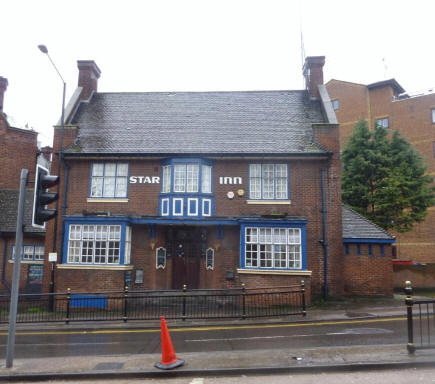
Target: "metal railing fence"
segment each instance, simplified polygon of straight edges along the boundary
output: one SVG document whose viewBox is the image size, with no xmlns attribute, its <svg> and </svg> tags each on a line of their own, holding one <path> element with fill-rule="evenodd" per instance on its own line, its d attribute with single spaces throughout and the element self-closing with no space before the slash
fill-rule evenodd
<svg viewBox="0 0 435 384">
<path fill-rule="evenodd" d="M 306 316 L 305 286 L 303 280 L 300 285 L 255 289 L 247 289 L 243 284 L 240 288 L 222 289 L 210 289 L 188 290 L 185 285 L 182 290 L 135 291 L 126 290 L 122 291 L 90 292 L 80 292 L 74 293 L 69 289 L 64 293 L 19 294 L 17 323 L 47 322 L 98 321 L 158 320 L 162 315 L 169 319 L 214 319 L 264 317 L 297 315 Z M 10 295 L 0 295 L 0 323 L 8 323 Z"/>
<path fill-rule="evenodd" d="M 412 354 L 418 349 L 431 349 L 435 348 L 435 299 L 431 299 L 417 300 L 412 297 L 413 291 L 410 281 L 406 281 L 405 290 L 406 297 L 405 301 L 407 309 L 408 344 L 407 345 L 408 352 Z"/>
</svg>

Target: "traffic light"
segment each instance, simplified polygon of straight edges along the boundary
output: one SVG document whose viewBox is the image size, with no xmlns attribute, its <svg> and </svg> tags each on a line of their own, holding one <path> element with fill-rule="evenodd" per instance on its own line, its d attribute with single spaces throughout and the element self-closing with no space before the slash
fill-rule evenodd
<svg viewBox="0 0 435 384">
<path fill-rule="evenodd" d="M 59 176 L 50 175 L 48 169 L 45 168 L 38 164 L 36 168 L 33 211 L 32 222 L 32 226 L 37 227 L 45 227 L 45 222 L 55 217 L 58 211 L 54 209 L 47 209 L 46 206 L 59 198 L 58 193 L 47 192 L 47 189 L 59 184 Z"/>
</svg>

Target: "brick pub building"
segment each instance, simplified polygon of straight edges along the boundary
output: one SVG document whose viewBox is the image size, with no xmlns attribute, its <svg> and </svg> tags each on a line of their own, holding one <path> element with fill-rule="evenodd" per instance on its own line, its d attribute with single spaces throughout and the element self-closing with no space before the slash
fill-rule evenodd
<svg viewBox="0 0 435 384">
<path fill-rule="evenodd" d="M 428 175 L 435 176 L 435 93 L 431 92 L 413 95 L 407 93 L 395 79 L 386 80 L 367 85 L 360 84 L 332 79 L 326 85 L 330 97 L 338 120 L 340 124 L 340 144 L 342 148 L 352 133 L 354 125 L 361 119 L 365 119 L 372 130 L 377 123 L 389 129 L 399 131 L 402 137 L 408 140 L 424 159 L 428 167 Z M 405 280 L 411 280 L 414 287 L 435 287 L 435 207 L 430 207 L 426 218 L 423 222 L 415 224 L 414 229 L 406 233 L 397 233 L 397 238 L 395 246 L 394 275 L 394 286 L 403 288 Z"/>
<path fill-rule="evenodd" d="M 33 181 L 37 161 L 47 166 L 51 152 L 51 148 L 43 148 L 45 158 L 38 149 L 37 140 L 37 132 L 29 129 L 23 129 L 12 126 L 3 110 L 3 103 L 9 80 L 0 76 L 0 256 L 0 269 L 1 273 L 0 292 L 6 292 L 10 290 L 12 278 L 16 225 L 21 169 L 29 169 L 29 181 Z M 28 292 L 36 292 L 41 291 L 42 284 L 45 234 L 45 230 L 32 227 L 33 184 L 29 183 L 26 194 L 23 239 L 23 251 L 20 281 L 20 290 Z"/>
<path fill-rule="evenodd" d="M 126 284 L 133 289 L 180 289 L 184 283 L 190 288 L 226 288 L 245 283 L 247 287 L 268 287 L 288 285 L 306 281 L 309 292 L 318 294 L 327 286 L 330 294 L 359 293 L 391 294 L 391 252 L 385 252 L 395 239 L 352 211 L 342 207 L 340 186 L 339 129 L 323 80 L 324 57 L 309 57 L 304 68 L 308 89 L 293 91 L 118 93 L 98 93 L 97 86 L 100 70 L 94 61 L 78 61 L 79 85 L 66 109 L 66 125 L 61 143 L 61 127 L 55 127 L 55 153 L 62 145 L 63 161 L 61 165 L 60 215 L 56 246 L 58 257 L 55 270 L 55 291 L 86 291 L 121 290 Z M 360 253 L 343 252 L 343 216 L 348 223 L 345 242 L 360 245 Z M 52 251 L 54 225 L 51 221 L 47 226 L 46 249 Z M 44 287 L 48 290 L 50 263 L 45 259 Z"/>
</svg>

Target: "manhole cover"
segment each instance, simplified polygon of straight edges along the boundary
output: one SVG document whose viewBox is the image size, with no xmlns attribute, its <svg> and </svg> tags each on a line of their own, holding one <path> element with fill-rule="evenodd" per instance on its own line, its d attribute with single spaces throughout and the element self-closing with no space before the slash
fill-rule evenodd
<svg viewBox="0 0 435 384">
<path fill-rule="evenodd" d="M 94 370 L 112 370 L 119 369 L 123 368 L 123 367 L 125 363 L 111 362 L 104 362 L 106 363 L 101 363 L 97 364 L 94 368 Z"/>
</svg>

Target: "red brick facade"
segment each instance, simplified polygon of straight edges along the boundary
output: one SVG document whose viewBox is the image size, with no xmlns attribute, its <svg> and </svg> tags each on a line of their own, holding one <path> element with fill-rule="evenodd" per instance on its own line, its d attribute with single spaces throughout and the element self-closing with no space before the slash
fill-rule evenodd
<svg viewBox="0 0 435 384">
<path fill-rule="evenodd" d="M 21 169 L 27 169 L 29 172 L 29 180 L 28 189 L 32 190 L 38 153 L 37 140 L 37 132 L 29 130 L 16 128 L 10 126 L 2 110 L 4 95 L 7 85 L 7 79 L 0 77 L 0 190 L 3 198 L 11 194 L 17 197 L 20 184 L 20 179 Z M 0 272 L 1 278 L 0 287 L 0 291 L 5 291 L 10 289 L 12 278 L 13 264 L 10 260 L 12 247 L 15 242 L 15 225 L 5 225 L 11 220 L 4 220 L 0 231 Z M 31 265 L 42 265 L 41 261 L 33 262 L 24 261 L 21 267 L 20 289 L 29 291 L 33 288 L 29 286 L 28 273 Z M 34 233 L 26 228 L 23 235 L 23 245 L 44 245 L 44 233 Z M 8 215 L 12 214 L 16 216 L 16 211 L 10 212 L 9 207 L 5 207 L 2 201 L 1 207 L 7 209 Z M 16 203 L 16 199 L 8 200 L 6 204 Z"/>
<path fill-rule="evenodd" d="M 433 121 L 432 112 L 435 107 L 435 93 L 410 97 L 398 97 L 398 91 L 394 81 L 381 82 L 378 87 L 369 86 L 331 79 L 326 85 L 331 100 L 339 100 L 339 109 L 335 111 L 340 125 L 340 140 L 342 146 L 346 143 L 352 132 L 354 125 L 361 119 L 365 119 L 372 130 L 376 120 L 382 118 L 389 118 L 389 129 L 399 131 L 401 135 L 411 143 L 421 155 L 428 166 L 428 175 L 435 176 L 435 125 Z M 424 222 L 416 224 L 413 230 L 407 233 L 396 233 L 397 258 L 401 260 L 409 260 L 420 263 L 435 263 L 435 208 L 431 207 Z"/>
<path fill-rule="evenodd" d="M 166 218 L 161 215 L 159 203 L 162 187 L 162 183 L 129 183 L 127 197 L 122 199 L 102 199 L 90 198 L 91 171 L 94 162 L 117 162 L 128 163 L 130 176 L 162 177 L 164 161 L 177 156 L 151 156 L 138 153 L 133 156 L 117 156 L 114 152 L 95 155 L 66 153 L 61 169 L 60 197 L 61 217 L 58 224 L 56 247 L 52 247 L 54 226 L 53 222 L 47 223 L 46 252 L 56 251 L 58 255 L 55 279 L 55 291 L 64 291 L 68 288 L 77 291 L 121 290 L 129 279 L 132 289 L 167 289 L 178 288 L 177 271 L 182 256 L 186 273 L 194 275 L 192 285 L 201 288 L 219 288 L 240 286 L 244 282 L 248 288 L 288 286 L 305 281 L 309 293 L 320 294 L 324 287 L 325 247 L 328 251 L 327 285 L 331 295 L 381 293 L 391 295 L 391 260 L 388 256 L 379 261 L 377 257 L 355 263 L 351 257 L 343 258 L 341 187 L 339 149 L 339 125 L 325 123 L 312 125 L 312 134 L 327 152 L 314 156 L 283 155 L 277 160 L 272 156 L 202 156 L 189 156 L 209 160 L 212 164 L 212 189 L 214 211 L 211 216 L 200 220 Z M 289 229 L 293 222 L 297 222 L 305 236 L 302 243 L 305 268 L 289 270 L 244 269 L 242 258 L 244 244 L 243 221 L 254 223 L 265 222 L 264 226 L 285 223 Z M 123 219 L 131 229 L 131 263 L 124 265 L 67 264 L 69 224 L 74 223 L 88 223 L 92 225 L 116 222 Z M 285 201 L 252 201 L 249 197 L 249 165 L 255 163 L 274 163 L 287 164 L 288 170 L 289 198 Z M 326 220 L 327 238 L 323 247 L 322 199 L 321 174 L 325 171 Z M 63 148 L 73 144 L 81 127 L 67 125 L 63 137 Z M 163 246 L 167 252 L 165 268 L 156 266 L 156 251 Z M 48 290 L 50 264 L 46 259 L 44 267 L 44 289 Z M 376 272 L 385 286 L 380 288 L 367 281 Z M 214 250 L 214 265 L 208 267 L 204 250 Z M 241 178 L 241 182 L 236 184 L 221 183 L 221 177 Z M 194 247 L 199 251 L 186 258 L 178 248 L 182 244 L 187 253 Z M 60 128 L 56 128 L 54 138 L 55 152 L 59 150 Z M 311 77 L 312 81 L 323 81 L 322 75 L 313 71 Z M 96 83 L 80 97 L 85 100 L 96 88 Z M 352 284 L 355 274 L 360 277 Z M 57 169 L 56 158 L 52 169 Z M 143 270 L 143 280 L 138 278 Z"/>
</svg>

